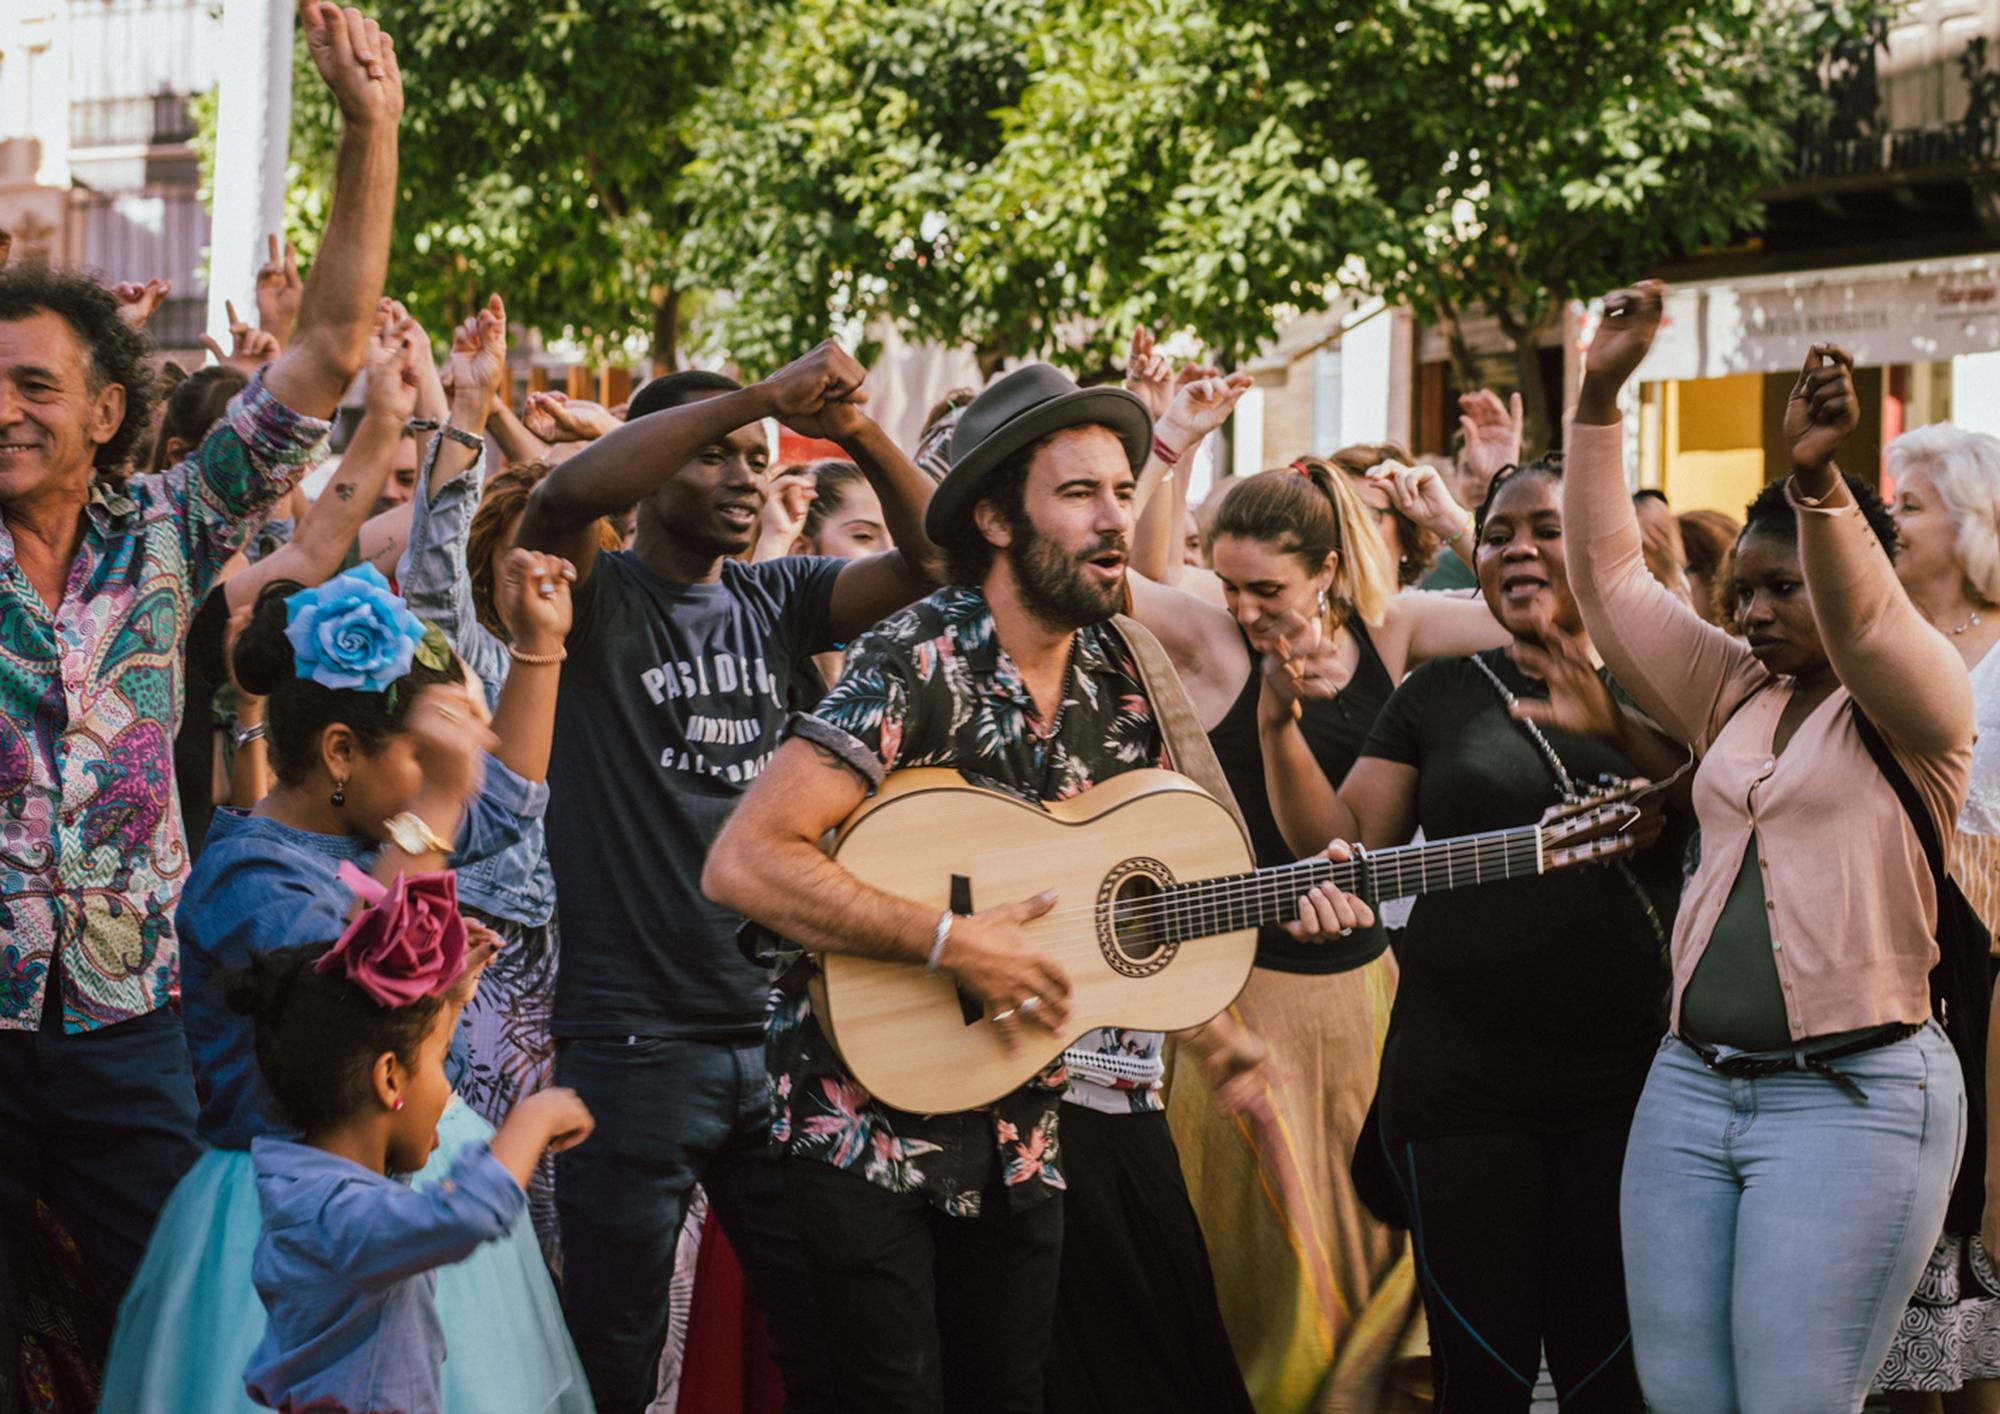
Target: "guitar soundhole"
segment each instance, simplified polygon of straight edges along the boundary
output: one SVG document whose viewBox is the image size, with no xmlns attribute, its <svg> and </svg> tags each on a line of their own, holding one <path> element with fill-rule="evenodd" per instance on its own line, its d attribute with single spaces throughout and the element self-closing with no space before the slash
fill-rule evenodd
<svg viewBox="0 0 2000 1414">
<path fill-rule="evenodd" d="M 1147 857 L 1124 861 L 1107 876 L 1099 892 L 1097 913 L 1100 949 L 1109 965 L 1122 975 L 1135 978 L 1152 975 L 1166 966 L 1178 951 L 1179 943 L 1169 935 L 1161 899 L 1162 889 L 1175 883 L 1172 874 L 1161 862 Z"/>
</svg>

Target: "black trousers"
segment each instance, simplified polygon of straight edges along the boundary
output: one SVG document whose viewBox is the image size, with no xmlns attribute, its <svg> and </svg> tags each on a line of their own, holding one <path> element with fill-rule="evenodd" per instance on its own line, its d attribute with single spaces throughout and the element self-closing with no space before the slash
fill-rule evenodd
<svg viewBox="0 0 2000 1414">
<path fill-rule="evenodd" d="M 640 1414 L 653 1400 L 669 1314 L 669 1293 L 677 1242 L 692 1184 L 702 1182 L 772 1334 L 774 1357 L 785 1381 L 788 1414 L 822 1414 L 831 1407 L 821 1337 L 779 1161 L 769 1145 L 768 1079 L 762 1038 L 735 1043 L 638 1037 L 564 1040 L 557 1045 L 554 1080 L 579 1092 L 597 1120 L 590 1141 L 557 1156 L 555 1192 L 564 1258 L 563 1306 L 599 1414 Z"/>
<path fill-rule="evenodd" d="M 1062 1201 L 1050 1198 L 1022 1211 L 1010 1211 L 1003 1191 L 988 1191 L 980 1217 L 948 1217 L 919 1195 L 894 1194 L 853 1173 L 814 1160 L 786 1158 L 785 1179 L 807 1254 L 840 1410 L 852 1414 L 1038 1414 L 1043 1408 L 1043 1377 L 1056 1301 L 1064 1222 Z"/>
<path fill-rule="evenodd" d="M 1111 1114 L 1065 1103 L 1060 1121 L 1066 1190 L 1061 1275 L 1047 1386 L 1047 1414 L 1099 1414 L 1124 1408 L 1154 1414 L 1251 1414 L 1252 1406 L 1221 1318 L 1205 1242 L 1188 1194 L 1165 1113 Z"/>
<path fill-rule="evenodd" d="M 1632 1353 L 1624 1282 L 1618 1206 L 1627 1130 L 1623 1125 L 1558 1135 L 1507 1133 L 1398 1141 L 1385 1125 L 1384 1143 L 1405 1200 L 1430 1332 L 1437 1414 L 1500 1414 L 1528 1410 L 1544 1348 L 1563 1414 L 1639 1414 L 1643 1409 Z"/>
<path fill-rule="evenodd" d="M 64 1035 L 53 977 L 45 1021 L 39 1031 L 0 1031 L 0 1414 L 10 1414 L 22 1404 L 21 1336 L 38 1198 L 47 1203 L 76 1243 L 105 1316 L 115 1313 L 171 1190 L 202 1153 L 195 1127 L 197 1107 L 189 1055 L 179 1015 L 165 1008 L 94 1031 Z"/>
</svg>

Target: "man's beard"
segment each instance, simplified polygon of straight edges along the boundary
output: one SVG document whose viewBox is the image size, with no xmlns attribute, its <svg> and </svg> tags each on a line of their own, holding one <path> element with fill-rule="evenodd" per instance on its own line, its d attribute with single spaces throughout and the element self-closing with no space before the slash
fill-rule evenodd
<svg viewBox="0 0 2000 1414">
<path fill-rule="evenodd" d="M 1054 541 L 1041 534 L 1025 514 L 1012 527 L 1012 541 L 1006 552 L 1026 610 L 1050 629 L 1065 631 L 1105 622 L 1123 608 L 1124 584 L 1122 579 L 1109 584 L 1095 583 L 1082 568 L 1085 562 L 1108 551 L 1128 552 L 1123 535 L 1104 536 L 1076 555 L 1067 554 Z"/>
</svg>

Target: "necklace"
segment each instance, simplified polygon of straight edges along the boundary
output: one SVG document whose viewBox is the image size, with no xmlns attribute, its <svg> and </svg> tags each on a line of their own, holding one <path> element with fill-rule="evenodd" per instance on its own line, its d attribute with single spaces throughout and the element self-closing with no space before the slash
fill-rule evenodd
<svg viewBox="0 0 2000 1414">
<path fill-rule="evenodd" d="M 1950 636 L 1961 636 L 1974 627 L 1979 626 L 1982 622 L 1981 615 L 1975 609 L 1965 621 L 1947 631 Z"/>
</svg>

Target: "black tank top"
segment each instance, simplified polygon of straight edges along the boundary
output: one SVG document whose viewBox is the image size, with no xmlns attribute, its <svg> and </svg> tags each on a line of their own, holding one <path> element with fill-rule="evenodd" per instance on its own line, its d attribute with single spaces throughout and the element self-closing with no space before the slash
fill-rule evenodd
<svg viewBox="0 0 2000 1414">
<path fill-rule="evenodd" d="M 1284 840 L 1268 798 L 1257 726 L 1257 705 L 1261 687 L 1260 656 L 1246 635 L 1243 641 L 1252 661 L 1248 678 L 1226 716 L 1207 734 L 1247 825 L 1259 868 L 1290 862 L 1296 857 Z M 1395 687 L 1362 622 L 1347 623 L 1361 651 L 1352 680 L 1336 698 L 1306 700 L 1300 725 L 1313 756 L 1331 784 L 1338 788 Z M 1289 973 L 1328 974 L 1354 969 L 1375 959 L 1387 948 L 1387 934 L 1379 923 L 1343 939 L 1317 943 L 1300 942 L 1278 927 L 1268 927 L 1260 931 L 1256 961 L 1259 967 Z"/>
</svg>

